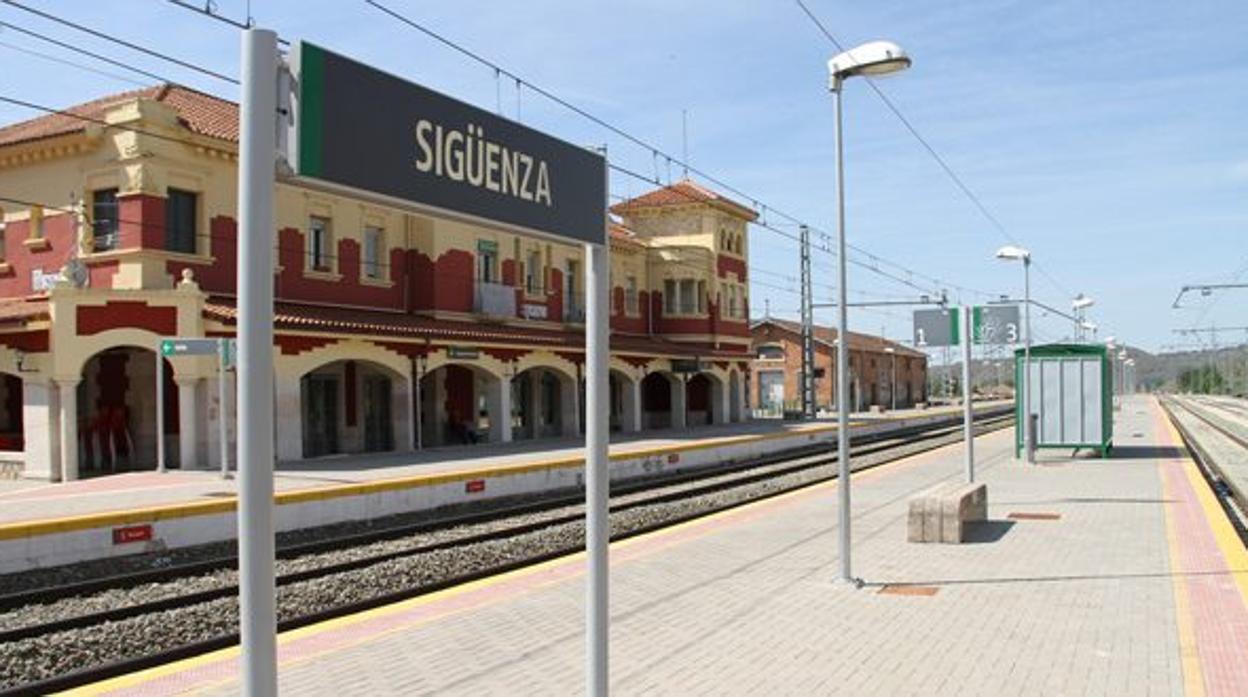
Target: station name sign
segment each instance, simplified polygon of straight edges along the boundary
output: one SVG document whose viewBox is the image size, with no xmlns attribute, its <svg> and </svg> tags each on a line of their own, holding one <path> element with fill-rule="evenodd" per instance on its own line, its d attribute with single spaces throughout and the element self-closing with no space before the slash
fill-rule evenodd
<svg viewBox="0 0 1248 697">
<path fill-rule="evenodd" d="M 601 155 L 308 43 L 300 42 L 292 53 L 298 81 L 293 159 L 296 175 L 410 203 L 578 242 L 606 243 L 606 161 Z"/>
</svg>

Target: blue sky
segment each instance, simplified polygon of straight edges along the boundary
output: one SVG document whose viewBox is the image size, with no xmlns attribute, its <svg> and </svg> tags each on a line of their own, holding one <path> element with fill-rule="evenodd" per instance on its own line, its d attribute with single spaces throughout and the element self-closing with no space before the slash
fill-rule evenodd
<svg viewBox="0 0 1248 697">
<path fill-rule="evenodd" d="M 903 45 L 915 59 L 913 69 L 879 84 L 1004 226 L 1008 234 L 1034 252 L 1033 291 L 1044 302 L 1068 309 L 1070 296 L 1081 291 L 1097 299 L 1090 316 L 1102 329 L 1150 350 L 1182 341 L 1170 331 L 1181 326 L 1248 325 L 1248 290 L 1188 299 L 1189 310 L 1169 308 L 1181 284 L 1248 279 L 1248 4 L 1240 2 L 973 2 L 916 0 L 857 3 L 810 0 L 810 6 L 845 45 L 886 37 Z M 834 51 L 792 1 L 623 0 L 615 2 L 393 2 L 396 9 L 655 145 L 680 155 L 682 108 L 689 111 L 689 158 L 695 166 L 768 204 L 830 231 L 834 222 L 831 106 L 823 64 Z M 1021 292 L 1019 268 L 992 260 L 1007 238 L 979 213 L 864 83 L 846 86 L 848 227 L 851 242 L 897 264 L 990 294 Z M 516 88 L 495 82 L 494 74 L 360 2 L 255 2 L 251 14 L 286 38 L 306 38 L 485 107 L 516 117 Z M 237 32 L 155 0 L 95 3 L 29 1 L 31 5 L 236 76 Z M 133 86 L 127 82 L 44 60 L 9 48 L 33 49 L 121 75 L 127 74 L 0 28 L 0 94 L 60 107 Z M 792 317 L 798 305 L 796 291 L 797 247 L 782 236 L 758 227 L 750 233 L 754 278 L 753 309 Z M 613 161 L 667 178 L 666 163 L 529 92 L 520 94 L 520 119 L 576 143 L 607 144 Z M 237 87 L 90 38 L 0 4 L 0 20 L 35 29 L 214 93 L 236 99 Z M 910 335 L 909 309 L 855 310 L 851 326 L 900 338 Z M 911 297 L 918 292 L 861 268 L 852 268 L 850 286 L 865 299 Z M 833 297 L 834 258 L 820 252 L 815 256 L 817 302 Z M 1058 339 L 1070 333 L 1067 321 L 1040 317 L 1037 340 Z M 641 193 L 646 185 L 616 175 L 611 186 L 618 196 Z M 30 118 L 26 110 L 0 104 L 0 123 Z M 242 18 L 246 2 L 218 0 L 220 13 Z"/>
</svg>

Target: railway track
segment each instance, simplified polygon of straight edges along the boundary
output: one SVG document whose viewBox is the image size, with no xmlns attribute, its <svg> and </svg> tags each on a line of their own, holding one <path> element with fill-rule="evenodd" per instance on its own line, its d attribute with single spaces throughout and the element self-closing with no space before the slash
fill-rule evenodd
<svg viewBox="0 0 1248 697">
<path fill-rule="evenodd" d="M 1240 448 L 1240 458 L 1248 458 L 1248 438 L 1202 410 L 1199 405 L 1194 407 L 1189 401 L 1168 397 L 1162 399 L 1162 404 L 1207 482 L 1215 494 L 1243 543 L 1248 547 L 1248 492 L 1225 473 L 1219 461 L 1174 412 L 1179 408 Z"/>
<path fill-rule="evenodd" d="M 0 694 L 44 694 L 237 644 L 236 558 L 226 557 L 0 596 Z M 279 627 L 282 631 L 361 611 L 583 550 L 583 510 L 580 493 L 550 500 L 285 547 L 278 552 Z M 815 451 L 681 474 L 647 482 L 613 486 L 610 513 L 614 541 L 834 479 L 836 456 Z M 919 427 L 854 440 L 855 472 L 960 440 L 960 424 L 924 429 Z M 983 433 L 1011 425 L 1011 414 L 979 417 L 976 431 Z"/>
</svg>

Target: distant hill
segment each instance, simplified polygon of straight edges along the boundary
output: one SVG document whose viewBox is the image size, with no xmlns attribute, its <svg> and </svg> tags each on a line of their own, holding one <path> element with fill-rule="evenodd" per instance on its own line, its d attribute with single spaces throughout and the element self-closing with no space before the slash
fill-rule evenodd
<svg viewBox="0 0 1248 697">
<path fill-rule="evenodd" d="M 1176 391 L 1180 389 L 1179 378 L 1186 371 L 1206 371 L 1216 373 L 1215 384 L 1221 385 L 1223 390 L 1243 395 L 1248 394 L 1248 347 L 1241 346 L 1214 350 L 1153 353 L 1131 346 L 1126 346 L 1127 354 L 1135 360 L 1136 384 L 1141 391 Z M 972 361 L 973 381 L 977 391 L 981 393 L 1013 391 L 1013 372 L 1009 358 L 999 359 L 976 359 Z M 943 395 L 947 389 L 943 385 L 952 384 L 956 392 L 961 376 L 961 362 L 957 361 L 949 366 L 937 365 L 938 356 L 933 356 L 929 369 L 930 388 L 933 395 Z"/>
</svg>

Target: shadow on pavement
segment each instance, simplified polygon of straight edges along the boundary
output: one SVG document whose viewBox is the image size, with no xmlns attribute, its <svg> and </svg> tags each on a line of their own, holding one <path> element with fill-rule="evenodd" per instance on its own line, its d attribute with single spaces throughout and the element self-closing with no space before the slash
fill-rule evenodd
<svg viewBox="0 0 1248 697">
<path fill-rule="evenodd" d="M 1139 459 L 1175 459 L 1184 458 L 1188 456 L 1185 448 L 1174 446 L 1137 445 L 1121 445 L 1113 448 L 1110 452 L 1110 460 Z"/>
<path fill-rule="evenodd" d="M 972 522 L 967 524 L 965 543 L 980 544 L 997 542 L 1005 536 L 1016 523 L 1012 520 L 987 520 L 985 521 Z"/>
</svg>

